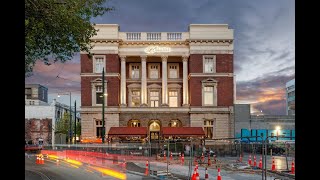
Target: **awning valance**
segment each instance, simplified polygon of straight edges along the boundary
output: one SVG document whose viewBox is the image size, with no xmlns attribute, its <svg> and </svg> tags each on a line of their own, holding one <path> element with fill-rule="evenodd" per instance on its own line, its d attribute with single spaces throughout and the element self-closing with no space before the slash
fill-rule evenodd
<svg viewBox="0 0 320 180">
<path fill-rule="evenodd" d="M 202 127 L 163 127 L 162 130 L 162 136 L 166 137 L 171 136 L 187 137 L 198 136 L 196 137 L 205 136 L 205 134 Z"/>
<path fill-rule="evenodd" d="M 108 133 L 108 136 L 121 137 L 135 136 L 146 137 L 147 135 L 147 127 L 111 127 Z"/>
</svg>

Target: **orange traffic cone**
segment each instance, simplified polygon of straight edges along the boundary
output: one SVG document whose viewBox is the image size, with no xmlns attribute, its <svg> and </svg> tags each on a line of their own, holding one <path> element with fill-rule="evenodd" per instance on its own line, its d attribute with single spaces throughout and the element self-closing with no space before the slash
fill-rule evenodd
<svg viewBox="0 0 320 180">
<path fill-rule="evenodd" d="M 240 153 L 239 162 L 242 162 L 242 155 Z"/>
<path fill-rule="evenodd" d="M 251 167 L 252 160 L 251 162 L 251 155 L 249 155 L 248 163 Z"/>
<path fill-rule="evenodd" d="M 39 158 L 40 157 L 36 156 L 36 164 L 39 164 Z"/>
<path fill-rule="evenodd" d="M 220 174 L 220 168 L 218 168 L 218 173 L 217 180 L 222 180 L 222 178 Z"/>
<path fill-rule="evenodd" d="M 172 152 L 170 152 L 170 158 L 171 162 L 173 157 L 172 156 Z"/>
<path fill-rule="evenodd" d="M 254 156 L 254 167 L 256 167 L 257 166 L 256 161 L 256 156 Z"/>
<path fill-rule="evenodd" d="M 259 163 L 259 168 L 262 169 L 262 158 L 261 156 Z"/>
<path fill-rule="evenodd" d="M 209 180 L 208 171 L 206 166 L 205 171 L 205 180 Z"/>
<path fill-rule="evenodd" d="M 295 168 L 294 161 L 292 161 L 291 174 L 295 174 Z"/>
<path fill-rule="evenodd" d="M 199 174 L 198 171 L 198 166 L 196 166 L 196 180 L 200 180 Z"/>
<path fill-rule="evenodd" d="M 208 166 L 211 166 L 210 154 L 208 154 Z"/>
<path fill-rule="evenodd" d="M 147 160 L 146 165 L 145 175 L 148 175 L 149 173 L 148 166 L 149 162 Z"/>
<path fill-rule="evenodd" d="M 41 160 L 41 164 L 44 164 L 44 157 L 42 155 Z"/>
<path fill-rule="evenodd" d="M 182 154 L 181 161 L 182 166 L 184 163 L 184 154 Z"/>
<path fill-rule="evenodd" d="M 276 171 L 275 162 L 275 161 L 273 156 L 272 165 L 272 171 Z"/>
<path fill-rule="evenodd" d="M 196 180 L 196 168 L 194 168 L 194 170 L 191 180 Z"/>
</svg>

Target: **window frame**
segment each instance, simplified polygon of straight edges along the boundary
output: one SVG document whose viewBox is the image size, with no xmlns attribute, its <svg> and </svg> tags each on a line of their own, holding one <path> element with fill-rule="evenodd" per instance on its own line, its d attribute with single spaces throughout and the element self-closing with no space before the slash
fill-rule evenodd
<svg viewBox="0 0 320 180">
<path fill-rule="evenodd" d="M 216 73 L 216 55 L 203 55 L 203 73 Z M 213 60 L 213 72 L 206 72 L 206 62 L 205 64 L 206 58 L 212 58 Z"/>
<path fill-rule="evenodd" d="M 98 78 L 92 81 L 91 82 L 91 88 L 92 94 L 91 92 L 92 98 L 92 106 L 102 106 L 102 104 L 97 104 L 96 93 L 97 93 L 96 91 L 96 87 L 98 86 L 102 86 L 102 79 L 100 78 Z M 107 88 L 108 82 L 109 81 L 105 80 L 105 87 L 104 91 L 106 95 L 107 93 Z M 109 105 L 108 104 L 107 97 L 109 96 L 104 96 L 105 106 Z"/>
<path fill-rule="evenodd" d="M 141 67 L 141 63 L 129 63 L 129 77 L 130 79 L 134 79 L 138 80 L 136 79 L 141 79 L 142 75 L 141 72 L 142 74 Z M 138 66 L 139 68 L 139 77 L 137 78 L 133 78 L 132 75 L 132 70 L 133 72 L 132 66 Z"/>
<path fill-rule="evenodd" d="M 178 79 L 179 77 L 179 63 L 168 63 L 167 66 L 167 75 L 168 79 Z M 176 71 L 177 73 L 177 77 L 175 78 L 170 77 L 170 66 L 176 66 L 177 67 Z"/>
<path fill-rule="evenodd" d="M 218 104 L 217 99 L 218 101 L 218 93 L 217 91 L 218 81 L 214 80 L 216 79 L 209 78 L 202 81 L 202 106 L 217 106 Z M 205 87 L 213 87 L 213 104 L 206 104 L 204 103 L 205 95 L 204 91 Z"/>
<path fill-rule="evenodd" d="M 160 77 L 160 63 L 148 63 L 148 79 L 159 79 Z M 158 73 L 158 77 L 156 78 L 151 78 L 151 66 L 157 66 L 158 68 L 157 67 Z"/>
<path fill-rule="evenodd" d="M 102 63 L 104 68 L 105 74 L 106 72 L 106 59 L 105 55 L 94 55 L 93 58 L 93 73 L 98 74 L 102 74 L 102 70 L 101 68 L 101 72 L 96 72 L 97 57 L 98 58 L 102 58 L 103 59 L 103 63 Z"/>
</svg>

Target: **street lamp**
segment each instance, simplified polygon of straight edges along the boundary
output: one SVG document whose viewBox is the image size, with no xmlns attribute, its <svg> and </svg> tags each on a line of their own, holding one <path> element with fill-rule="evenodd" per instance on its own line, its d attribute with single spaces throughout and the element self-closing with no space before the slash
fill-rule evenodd
<svg viewBox="0 0 320 180">
<path fill-rule="evenodd" d="M 276 126 L 276 133 L 277 139 L 278 141 L 279 132 L 281 128 L 280 126 Z"/>
<path fill-rule="evenodd" d="M 69 95 L 70 99 L 70 105 L 69 110 L 70 114 L 69 112 L 70 116 L 70 120 L 69 118 L 70 122 L 69 126 L 70 124 L 69 129 L 69 144 L 71 142 L 72 138 L 72 121 L 71 106 L 71 92 L 67 93 L 64 94 L 58 93 L 58 97 L 60 97 L 62 95 Z"/>
</svg>

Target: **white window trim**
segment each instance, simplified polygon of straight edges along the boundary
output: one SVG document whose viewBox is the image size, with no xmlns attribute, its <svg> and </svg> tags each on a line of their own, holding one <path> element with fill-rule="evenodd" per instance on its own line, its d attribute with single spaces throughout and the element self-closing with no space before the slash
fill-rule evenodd
<svg viewBox="0 0 320 180">
<path fill-rule="evenodd" d="M 212 140 L 215 136 L 216 138 L 216 132 L 214 127 L 216 127 L 216 118 L 212 119 L 203 119 L 203 122 L 208 121 L 213 121 L 213 125 L 203 125 L 203 129 L 204 131 L 206 126 L 207 127 L 212 128 L 212 139 L 211 137 Z M 209 139 L 210 139 L 210 138 L 206 138 Z"/>
<path fill-rule="evenodd" d="M 140 106 L 141 104 L 141 94 L 142 96 L 141 91 L 141 85 L 139 84 L 131 84 L 127 86 L 128 90 L 128 107 L 141 107 L 139 106 L 132 106 L 132 91 L 140 91 Z"/>
<path fill-rule="evenodd" d="M 218 98 L 217 93 L 218 95 L 217 91 L 217 88 L 218 82 L 215 80 L 211 78 L 209 78 L 202 81 L 202 106 L 217 106 L 217 100 Z M 212 105 L 208 105 L 204 104 L 204 87 L 206 87 L 209 86 L 213 87 L 213 103 Z"/>
<path fill-rule="evenodd" d="M 172 91 L 177 91 L 178 101 L 178 106 L 176 107 L 181 107 L 181 90 L 182 86 L 178 84 L 169 84 L 167 85 L 168 87 L 168 93 L 167 91 L 168 95 L 167 93 L 168 97 L 168 105 L 169 103 L 169 92 Z"/>
<path fill-rule="evenodd" d="M 140 80 L 142 76 L 141 72 L 142 73 L 141 67 L 142 69 L 141 63 L 129 63 L 129 77 L 128 75 L 129 79 L 139 79 Z M 139 78 L 132 78 L 132 66 L 139 66 Z"/>
<path fill-rule="evenodd" d="M 96 70 L 96 58 L 103 58 L 103 65 L 105 73 L 106 73 L 106 59 L 105 55 L 94 55 L 93 58 L 93 73 L 98 74 L 102 74 L 102 71 L 101 73 L 97 73 Z"/>
<path fill-rule="evenodd" d="M 167 63 L 167 75 L 168 79 L 176 79 L 180 78 L 179 75 L 179 63 Z M 170 73 L 170 68 L 169 70 L 170 65 L 176 65 L 177 67 L 177 78 L 170 78 L 170 75 L 169 77 Z"/>
<path fill-rule="evenodd" d="M 162 90 L 160 85 L 156 84 L 152 84 L 150 85 L 147 86 L 148 91 L 147 89 L 148 93 L 148 106 L 151 107 L 150 92 L 153 91 L 158 91 L 159 93 L 159 107 L 161 107 L 162 101 L 162 93 L 161 89 Z"/>
<path fill-rule="evenodd" d="M 209 74 L 216 73 L 216 55 L 203 55 L 203 73 L 208 73 Z M 205 59 L 208 57 L 213 58 L 213 72 L 212 73 L 210 72 L 205 72 Z"/>
<path fill-rule="evenodd" d="M 160 77 L 160 63 L 148 63 L 148 79 L 159 79 Z M 151 72 L 150 74 L 151 70 L 151 66 L 158 66 L 158 78 L 151 78 L 150 76 Z"/>
<path fill-rule="evenodd" d="M 102 80 L 101 78 L 97 78 L 99 79 L 95 79 L 94 81 L 91 81 L 91 85 L 92 99 L 92 106 L 102 106 L 102 104 L 96 104 L 96 86 L 102 86 Z M 109 81 L 105 80 L 105 94 L 107 94 L 107 82 Z M 107 100 L 107 96 L 105 96 L 105 105 L 106 107 L 108 103 Z"/>
</svg>

